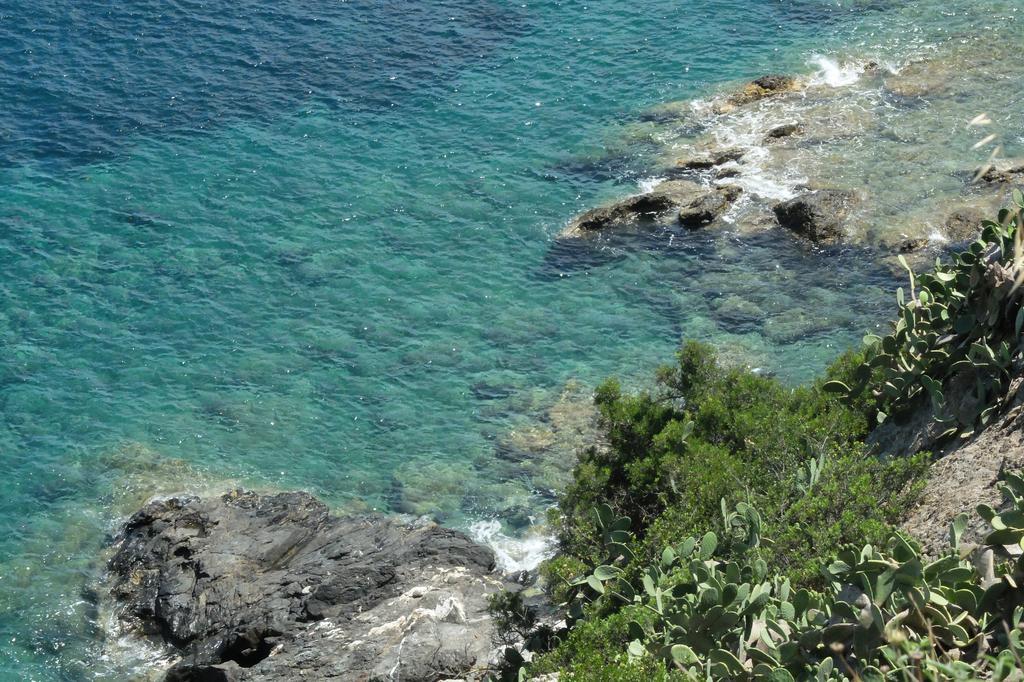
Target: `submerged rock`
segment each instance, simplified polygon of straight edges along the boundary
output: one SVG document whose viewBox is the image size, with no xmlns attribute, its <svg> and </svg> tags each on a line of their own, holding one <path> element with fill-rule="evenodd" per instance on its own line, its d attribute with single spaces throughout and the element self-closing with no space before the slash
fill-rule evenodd
<svg viewBox="0 0 1024 682">
<path fill-rule="evenodd" d="M 794 122 L 780 125 L 770 129 L 766 135 L 766 140 L 770 141 L 792 136 L 802 132 L 802 128 L 801 124 Z"/>
<path fill-rule="evenodd" d="M 680 209 L 678 215 L 679 224 L 690 229 L 695 229 L 709 225 L 724 214 L 742 192 L 741 188 L 734 186 L 728 186 L 705 194 L 698 197 Z"/>
<path fill-rule="evenodd" d="M 982 211 L 974 209 L 963 209 L 955 211 L 949 215 L 944 225 L 945 236 L 952 242 L 963 242 L 975 240 L 981 234 L 982 222 L 988 217 Z"/>
<path fill-rule="evenodd" d="M 724 323 L 727 328 L 753 325 L 761 322 L 765 317 L 764 311 L 754 302 L 735 294 L 730 294 L 717 301 L 713 308 L 713 315 L 719 322 Z"/>
<path fill-rule="evenodd" d="M 815 243 L 832 243 L 842 240 L 845 235 L 843 227 L 851 206 L 856 198 L 856 193 L 846 190 L 822 189 L 803 194 L 793 199 L 776 205 L 773 209 L 780 225 Z"/>
<path fill-rule="evenodd" d="M 926 237 L 903 237 L 896 245 L 896 251 L 900 254 L 910 254 L 919 252 L 929 247 L 932 243 L 930 239 Z"/>
<path fill-rule="evenodd" d="M 897 73 L 889 75 L 885 80 L 885 89 L 899 98 L 908 99 L 914 99 L 938 95 L 947 91 L 950 86 L 950 79 L 949 66 L 943 59 L 925 59 L 908 64 Z"/>
<path fill-rule="evenodd" d="M 672 180 L 660 184 L 650 192 L 630 197 L 612 204 L 587 211 L 573 219 L 563 232 L 562 236 L 580 236 L 587 233 L 602 230 L 612 226 L 632 223 L 642 219 L 652 219 L 689 203 L 712 191 L 695 183 L 684 180 Z"/>
<path fill-rule="evenodd" d="M 305 492 L 264 495 L 236 490 L 217 498 L 179 497 L 151 502 L 129 519 L 119 537 L 110 566 L 111 591 L 120 621 L 130 630 L 164 643 L 178 652 L 181 660 L 167 673 L 166 680 L 268 680 L 281 681 L 316 679 L 432 681 L 451 678 L 482 679 L 491 661 L 493 627 L 486 611 L 488 596 L 504 586 L 494 573 L 494 554 L 458 532 L 430 524 L 409 525 L 379 516 L 340 518 L 329 515 L 327 507 Z"/>
</svg>

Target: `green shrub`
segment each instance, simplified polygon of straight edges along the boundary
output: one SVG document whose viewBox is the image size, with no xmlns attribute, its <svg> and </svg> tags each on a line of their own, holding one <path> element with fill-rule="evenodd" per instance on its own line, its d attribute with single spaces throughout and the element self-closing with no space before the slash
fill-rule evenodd
<svg viewBox="0 0 1024 682">
<path fill-rule="evenodd" d="M 569 628 L 561 644 L 528 669 L 530 674 L 557 669 L 590 676 L 569 679 L 636 679 L 638 669 L 658 680 L 670 671 L 680 679 L 805 680 L 1018 680 L 1024 645 L 1024 557 L 1012 558 L 1024 544 L 1024 478 L 1008 473 L 1003 489 L 1009 509 L 998 514 L 984 505 L 978 511 L 993 526 L 982 555 L 1011 558 L 998 573 L 992 570 L 993 559 L 964 560 L 969 549 L 960 544 L 968 520 L 963 514 L 952 523 L 948 553 L 928 561 L 914 542 L 895 532 L 882 547 L 845 545 L 823 572 L 827 579 L 821 592 L 795 587 L 787 577 L 771 572 L 763 557 L 764 542 L 759 514 L 743 502 L 732 511 L 723 505 L 725 533 L 688 538 L 678 545 L 668 547 L 635 578 L 622 565 L 632 558 L 621 550 L 629 532 L 606 505 L 598 509 L 597 527 L 606 540 L 606 561 L 578 578 L 568 606 Z M 621 606 L 616 612 L 606 606 L 613 601 Z"/>
<path fill-rule="evenodd" d="M 676 365 L 659 370 L 656 389 L 627 395 L 613 379 L 600 387 L 595 398 L 607 437 L 607 447 L 593 448 L 581 457 L 554 519 L 564 554 L 586 561 L 595 561 L 603 549 L 590 521 L 593 508 L 607 502 L 617 514 L 630 517 L 637 541 L 635 550 L 646 556 L 700 529 L 712 527 L 720 518 L 720 499 L 745 500 L 762 509 L 768 526 L 788 526 L 786 511 L 805 495 L 798 485 L 810 462 L 822 462 L 827 471 L 861 471 L 862 496 L 856 508 L 866 514 L 864 521 L 855 514 L 847 514 L 848 525 L 834 533 L 835 523 L 830 517 L 804 519 L 810 539 L 836 535 L 841 542 L 863 538 L 866 530 L 883 535 L 891 518 L 879 502 L 896 496 L 907 481 L 896 474 L 880 475 L 888 469 L 854 445 L 868 433 L 865 415 L 821 390 L 819 385 L 791 389 L 775 379 L 719 365 L 711 347 L 690 341 L 681 348 Z M 830 479 L 833 488 L 840 486 L 838 473 Z M 834 376 L 844 376 L 842 365 L 833 370 Z M 834 467 L 827 461 L 837 457 L 842 461 Z M 809 575 L 801 567 L 794 577 Z"/>
<path fill-rule="evenodd" d="M 566 679 L 856 679 L 869 680 L 1024 679 L 1024 560 L 1005 564 L 999 574 L 981 571 L 962 558 L 959 539 L 967 520 L 957 518 L 948 555 L 928 563 L 913 542 L 892 530 L 925 483 L 928 454 L 882 461 L 863 444 L 871 428 L 893 415 L 929 403 L 947 435 L 966 434 L 986 423 L 1014 397 L 1014 378 L 1024 370 L 1024 269 L 1020 235 L 1024 197 L 1017 191 L 1015 209 L 986 224 L 981 239 L 951 263 L 911 281 L 910 294 L 898 292 L 898 319 L 890 336 L 865 338 L 865 345 L 840 357 L 817 383 L 795 389 L 738 368 L 722 367 L 709 346 L 685 343 L 674 365 L 660 369 L 654 389 L 629 394 L 611 379 L 594 396 L 608 441 L 584 453 L 553 517 L 562 552 L 543 569 L 554 594 L 567 605 L 569 628 L 529 672 L 561 671 Z M 1024 546 L 1024 479 L 1009 475 L 1006 488 L 1008 513 L 981 506 L 978 512 L 993 525 L 988 553 L 1003 553 L 1003 545 Z"/>
<path fill-rule="evenodd" d="M 929 454 L 922 453 L 912 457 L 883 461 L 865 454 L 863 445 L 858 444 L 828 460 L 817 483 L 789 508 L 774 526 L 775 542 L 768 550 L 768 562 L 779 571 L 788 576 L 795 584 L 822 587 L 822 569 L 826 559 L 822 548 L 835 548 L 852 541 L 880 546 L 888 539 L 893 526 L 899 523 L 911 503 L 917 498 L 924 486 L 929 463 Z"/>
<path fill-rule="evenodd" d="M 969 436 L 977 427 L 986 425 L 1013 396 L 1007 394 L 1011 382 L 1024 366 L 1024 308 L 1021 304 L 1024 294 L 1024 272 L 1020 230 L 1024 211 L 1024 194 L 1014 191 L 1014 207 L 1001 212 L 997 221 L 986 221 L 981 237 L 948 264 L 937 262 L 933 270 L 917 277 L 900 257 L 910 276 L 909 293 L 897 290 L 898 312 L 892 333 L 884 337 L 865 337 L 865 358 L 847 380 L 836 379 L 825 384 L 824 389 L 853 398 L 876 414 L 879 422 L 930 402 L 934 419 L 945 428 L 942 436 Z M 955 399 L 947 400 L 947 394 L 955 394 Z"/>
<path fill-rule="evenodd" d="M 641 608 L 627 608 L 606 617 L 586 620 L 568 632 L 565 642 L 553 651 L 542 656 L 529 666 L 530 675 L 535 676 L 548 673 L 561 672 L 560 681 L 567 682 L 666 682 L 685 679 L 681 674 L 671 672 L 660 662 L 653 659 L 631 662 L 626 651 L 629 640 L 629 625 L 633 621 L 649 619 Z"/>
</svg>

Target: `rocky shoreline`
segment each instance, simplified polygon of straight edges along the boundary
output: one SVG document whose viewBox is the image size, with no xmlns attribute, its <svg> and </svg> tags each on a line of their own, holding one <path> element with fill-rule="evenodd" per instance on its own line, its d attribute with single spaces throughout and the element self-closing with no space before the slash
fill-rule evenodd
<svg viewBox="0 0 1024 682">
<path fill-rule="evenodd" d="M 877 120 L 857 125 L 841 117 L 848 114 L 837 101 L 856 95 L 802 76 L 767 75 L 705 101 L 670 102 L 653 109 L 645 119 L 647 133 L 635 133 L 638 141 L 664 148 L 647 169 L 653 180 L 644 191 L 581 213 L 570 220 L 555 241 L 597 236 L 609 230 L 724 227 L 729 224 L 741 231 L 783 228 L 813 246 L 852 244 L 876 248 L 883 254 L 934 254 L 935 249 L 969 241 L 979 234 L 982 217 L 992 215 L 1007 200 L 1011 186 L 1024 180 L 1024 162 L 998 157 L 999 148 L 980 168 L 968 168 L 949 173 L 949 181 L 959 187 L 936 203 L 940 216 L 928 215 L 929 221 L 892 226 L 871 208 L 885 199 L 875 196 L 866 177 L 855 181 L 821 160 L 830 156 L 843 157 L 840 145 L 845 139 L 868 145 L 873 137 L 891 135 Z M 871 86 L 911 111 L 908 97 L 915 102 L 943 94 L 913 86 L 934 76 L 934 64 L 916 62 L 899 71 L 889 71 L 872 61 L 856 66 L 856 77 L 871 81 Z M 906 154 L 918 153 L 908 143 Z"/>
<path fill-rule="evenodd" d="M 236 490 L 218 497 L 183 496 L 154 500 L 132 516 L 119 533 L 109 567 L 109 593 L 120 629 L 166 647 L 176 661 L 162 679 L 173 682 L 272 680 L 276 682 L 315 679 L 432 681 L 449 679 L 482 680 L 501 657 L 487 609 L 489 596 L 512 585 L 495 570 L 494 553 L 457 531 L 428 522 L 407 523 L 381 516 L 335 517 L 313 496 L 300 492 L 266 495 Z"/>
</svg>

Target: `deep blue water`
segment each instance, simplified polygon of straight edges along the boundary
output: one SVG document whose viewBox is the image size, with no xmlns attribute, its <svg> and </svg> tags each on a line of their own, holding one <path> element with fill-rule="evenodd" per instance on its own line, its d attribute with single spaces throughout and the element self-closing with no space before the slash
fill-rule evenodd
<svg viewBox="0 0 1024 682">
<path fill-rule="evenodd" d="M 0 7 L 0 465 L 0 679 L 125 679 L 125 651 L 102 653 L 102 621 L 89 593 L 102 572 L 101 548 L 119 519 L 150 494 L 182 489 L 219 490 L 231 484 L 310 489 L 341 508 L 424 512 L 461 528 L 517 503 L 541 509 L 569 464 L 515 469 L 494 454 L 513 431 L 533 428 L 573 381 L 586 390 L 611 373 L 639 382 L 687 336 L 717 342 L 730 357 L 772 370 L 790 382 L 805 379 L 885 317 L 894 277 L 859 250 L 813 252 L 776 233 L 653 234 L 580 247 L 553 240 L 567 219 L 580 210 L 632 190 L 645 165 L 644 147 L 620 142 L 650 104 L 706 94 L 725 82 L 773 72 L 804 72 L 812 55 L 847 51 L 853 40 L 886 43 L 893 5 L 799 0 L 520 2 L 177 1 L 9 0 Z M 726 298 L 754 304 L 758 318 L 721 314 Z"/>
</svg>

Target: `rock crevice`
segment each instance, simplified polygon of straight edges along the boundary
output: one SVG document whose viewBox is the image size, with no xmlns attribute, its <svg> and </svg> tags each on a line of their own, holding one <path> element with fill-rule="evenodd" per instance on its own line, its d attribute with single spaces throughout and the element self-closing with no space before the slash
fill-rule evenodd
<svg viewBox="0 0 1024 682">
<path fill-rule="evenodd" d="M 151 502 L 125 523 L 110 563 L 110 591 L 119 621 L 129 630 L 167 645 L 180 657 L 164 679 L 179 682 L 205 680 L 305 680 L 309 679 L 430 681 L 453 678 L 482 679 L 494 661 L 493 630 L 487 610 L 488 597 L 505 585 L 495 572 L 494 554 L 459 532 L 428 523 L 408 524 L 380 516 L 341 518 L 330 515 L 325 505 L 306 493 L 259 494 L 237 490 L 217 498 L 179 497 Z"/>
</svg>

